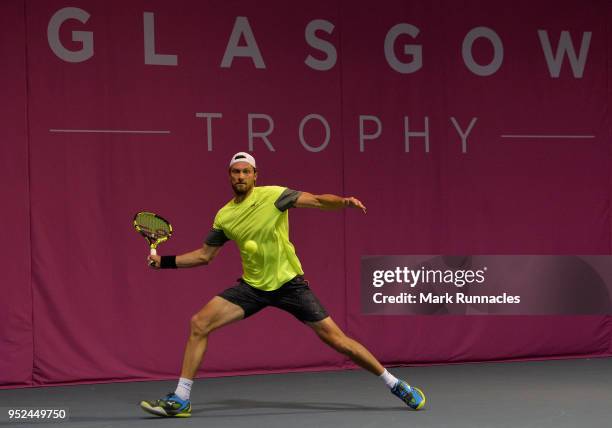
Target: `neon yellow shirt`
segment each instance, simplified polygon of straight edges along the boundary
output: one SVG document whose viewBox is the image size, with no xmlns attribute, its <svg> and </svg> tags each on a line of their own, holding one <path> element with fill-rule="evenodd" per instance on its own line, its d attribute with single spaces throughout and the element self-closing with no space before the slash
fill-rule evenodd
<svg viewBox="0 0 612 428">
<path fill-rule="evenodd" d="M 228 239 L 234 240 L 240 250 L 243 270 L 243 280 L 253 287 L 265 291 L 275 290 L 288 281 L 298 275 L 303 275 L 303 271 L 293 245 L 289 239 L 288 209 L 282 211 L 274 204 L 287 188 L 278 186 L 263 186 L 254 188 L 248 197 L 239 203 L 231 200 L 219 210 L 215 217 L 213 225 L 214 230 L 222 231 Z M 245 246 L 248 241 L 255 241 Z"/>
</svg>

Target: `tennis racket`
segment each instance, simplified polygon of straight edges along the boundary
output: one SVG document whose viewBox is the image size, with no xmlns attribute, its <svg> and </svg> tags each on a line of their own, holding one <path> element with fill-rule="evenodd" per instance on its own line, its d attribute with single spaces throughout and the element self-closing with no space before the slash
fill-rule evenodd
<svg viewBox="0 0 612 428">
<path fill-rule="evenodd" d="M 173 230 L 169 222 L 157 214 L 143 211 L 135 214 L 133 223 L 136 230 L 139 233 L 143 236 L 149 245 L 151 255 L 157 255 L 156 249 L 159 244 L 166 241 L 171 237 Z"/>
</svg>

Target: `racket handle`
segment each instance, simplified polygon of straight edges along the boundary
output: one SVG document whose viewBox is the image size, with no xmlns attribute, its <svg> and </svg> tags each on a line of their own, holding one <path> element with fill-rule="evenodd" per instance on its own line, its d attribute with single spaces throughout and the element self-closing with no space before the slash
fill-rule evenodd
<svg viewBox="0 0 612 428">
<path fill-rule="evenodd" d="M 150 251 L 150 255 L 157 255 L 157 252 L 155 248 L 151 248 Z"/>
</svg>

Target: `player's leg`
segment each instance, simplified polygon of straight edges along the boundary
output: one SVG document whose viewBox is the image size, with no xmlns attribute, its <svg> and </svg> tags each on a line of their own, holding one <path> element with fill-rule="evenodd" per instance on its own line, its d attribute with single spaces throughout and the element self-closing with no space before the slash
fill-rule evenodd
<svg viewBox="0 0 612 428">
<path fill-rule="evenodd" d="M 190 334 L 186 345 L 181 373 L 181 378 L 184 378 L 193 380 L 201 363 L 207 347 L 208 337 L 211 332 L 221 327 L 244 318 L 244 310 L 239 306 L 226 300 L 220 296 L 215 296 L 197 313 L 191 318 L 190 327 Z"/>
<path fill-rule="evenodd" d="M 337 351 L 345 355 L 358 365 L 368 371 L 380 377 L 390 389 L 393 394 L 404 401 L 407 405 L 413 409 L 418 410 L 424 406 L 426 399 L 422 391 L 418 388 L 412 387 L 402 380 L 396 378 L 388 372 L 372 354 L 360 343 L 344 334 L 330 316 L 320 321 L 306 323 L 317 335 L 322 341 Z"/>
<path fill-rule="evenodd" d="M 380 376 L 385 370 L 378 360 L 361 344 L 353 339 L 345 335 L 343 331 L 339 328 L 330 316 L 318 322 L 310 322 L 306 323 L 317 335 L 322 341 L 337 351 L 345 355 L 358 365 L 368 371 L 378 376 Z"/>
<path fill-rule="evenodd" d="M 351 358 L 358 365 L 376 375 L 381 375 L 385 369 L 371 353 L 361 344 L 346 336 L 331 318 L 326 310 L 310 288 L 308 282 L 301 276 L 297 276 L 272 293 L 273 305 L 290 313 L 313 329 L 318 336 L 328 345 Z"/>
<path fill-rule="evenodd" d="M 347 356 L 359 366 L 376 375 L 385 383 L 392 393 L 401 399 L 410 407 L 417 410 L 423 407 L 426 400 L 425 396 L 420 389 L 410 386 L 406 382 L 391 375 L 369 351 L 360 343 L 345 335 L 332 319 L 310 288 L 307 281 L 302 277 L 298 276 L 281 287 L 278 291 L 274 292 L 273 305 L 291 313 L 299 320 L 309 325 L 321 340 L 339 352 Z"/>
<path fill-rule="evenodd" d="M 180 379 L 176 391 L 161 399 L 149 401 L 143 401 L 139 404 L 143 410 L 158 416 L 189 417 L 191 413 L 191 404 L 189 398 L 193 380 L 201 363 L 207 347 L 208 337 L 211 332 L 223 326 L 244 318 L 245 312 L 243 308 L 221 297 L 217 296 L 212 299 L 197 313 L 191 319 L 190 334 L 186 345 Z"/>
</svg>

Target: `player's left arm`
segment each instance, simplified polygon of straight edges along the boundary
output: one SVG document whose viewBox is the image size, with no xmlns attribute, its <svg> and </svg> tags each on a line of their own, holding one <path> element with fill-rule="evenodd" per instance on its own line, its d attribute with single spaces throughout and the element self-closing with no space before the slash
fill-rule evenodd
<svg viewBox="0 0 612 428">
<path fill-rule="evenodd" d="M 317 195 L 306 192 L 301 192 L 296 201 L 294 207 L 299 208 L 317 208 L 323 210 L 338 210 L 344 208 L 355 208 L 360 209 L 366 214 L 366 208 L 360 200 L 354 197 L 343 197 L 331 194 L 325 194 Z"/>
</svg>

